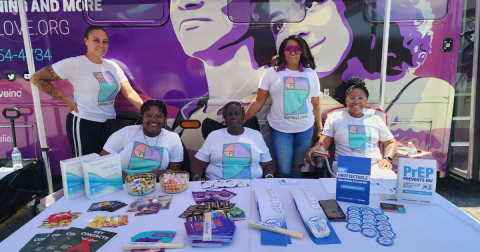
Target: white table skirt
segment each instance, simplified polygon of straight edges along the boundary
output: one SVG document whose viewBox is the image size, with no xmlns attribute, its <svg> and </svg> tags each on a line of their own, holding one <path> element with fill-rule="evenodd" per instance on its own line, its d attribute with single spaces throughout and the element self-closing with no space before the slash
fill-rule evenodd
<svg viewBox="0 0 480 252">
<path fill-rule="evenodd" d="M 231 201 L 246 212 L 247 219 L 260 220 L 255 205 L 253 189 L 260 187 L 273 187 L 279 196 L 285 211 L 287 225 L 290 230 L 301 232 L 305 235 L 304 240 L 292 239 L 292 244 L 286 247 L 274 246 L 261 246 L 260 241 L 260 231 L 249 228 L 246 221 L 236 221 L 237 229 L 234 240 L 231 244 L 225 243 L 220 248 L 208 249 L 218 251 L 291 251 L 301 248 L 301 252 L 328 249 L 353 252 L 360 251 L 377 251 L 381 250 L 396 251 L 478 251 L 480 247 L 480 223 L 436 193 L 436 206 L 427 206 L 405 203 L 407 214 L 386 213 L 397 236 L 393 247 L 384 247 L 376 243 L 375 239 L 367 238 L 358 233 L 348 231 L 345 227 L 346 223 L 331 223 L 342 243 L 337 245 L 315 245 L 309 238 L 299 215 L 295 208 L 289 190 L 293 188 L 306 188 L 311 190 L 318 200 L 335 198 L 335 194 L 327 194 L 319 179 L 298 179 L 299 185 L 279 185 L 279 179 L 259 179 L 249 181 L 250 187 L 228 189 L 238 194 Z M 134 213 L 125 213 L 126 207 L 116 211 L 115 215 L 124 214 L 129 214 L 129 224 L 121 227 L 104 229 L 118 233 L 117 237 L 109 243 L 102 251 L 121 251 L 121 245 L 125 242 L 130 241 L 130 237 L 142 232 L 154 230 L 169 230 L 178 232 L 172 242 L 186 242 L 183 251 L 207 251 L 207 249 L 193 248 L 186 234 L 184 227 L 184 218 L 177 217 L 190 205 L 195 204 L 191 192 L 201 190 L 199 182 L 191 182 L 189 188 L 184 192 L 174 195 L 170 209 L 161 211 L 155 215 L 139 216 L 135 218 Z M 36 233 L 48 233 L 54 230 L 38 228 L 47 217 L 54 212 L 65 211 L 84 212 L 79 218 L 71 223 L 70 227 L 85 228 L 96 216 L 113 215 L 108 212 L 86 212 L 93 202 L 112 200 L 117 200 L 129 203 L 135 198 L 125 190 L 92 201 L 85 197 L 70 200 L 62 198 L 52 205 L 6 239 L 0 245 L 0 251 L 19 251 Z M 378 208 L 380 200 L 377 195 L 371 195 L 370 206 Z M 338 202 L 344 211 L 354 203 Z M 152 195 L 163 194 L 158 186 Z"/>
</svg>

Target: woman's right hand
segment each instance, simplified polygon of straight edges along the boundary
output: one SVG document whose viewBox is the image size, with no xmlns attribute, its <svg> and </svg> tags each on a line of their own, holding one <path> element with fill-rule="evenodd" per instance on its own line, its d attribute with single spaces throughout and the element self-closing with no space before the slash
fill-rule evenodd
<svg viewBox="0 0 480 252">
<path fill-rule="evenodd" d="M 306 159 L 309 164 L 315 166 L 315 164 L 312 159 L 312 155 L 314 151 L 315 152 L 316 151 L 313 147 L 309 149 L 306 155 Z"/>
<path fill-rule="evenodd" d="M 66 104 L 68 108 L 68 114 L 72 112 L 74 109 L 76 113 L 79 113 L 76 103 L 74 101 L 67 97 L 66 96 L 63 100 Z"/>
</svg>

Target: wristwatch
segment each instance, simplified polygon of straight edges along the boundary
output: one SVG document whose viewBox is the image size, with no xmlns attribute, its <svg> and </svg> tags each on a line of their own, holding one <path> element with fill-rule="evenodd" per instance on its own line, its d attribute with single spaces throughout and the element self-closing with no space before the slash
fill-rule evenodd
<svg viewBox="0 0 480 252">
<path fill-rule="evenodd" d="M 264 178 L 273 178 L 275 177 L 271 174 L 267 174 L 267 176 L 266 174 Z"/>
<path fill-rule="evenodd" d="M 391 163 L 393 162 L 393 160 L 390 156 L 387 156 L 383 158 L 385 159 Z"/>
</svg>

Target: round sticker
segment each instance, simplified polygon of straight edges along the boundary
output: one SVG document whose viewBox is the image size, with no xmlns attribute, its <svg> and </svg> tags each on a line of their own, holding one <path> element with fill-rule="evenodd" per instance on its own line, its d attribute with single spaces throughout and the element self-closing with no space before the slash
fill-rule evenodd
<svg viewBox="0 0 480 252">
<path fill-rule="evenodd" d="M 283 225 L 281 221 L 276 219 L 268 219 L 270 220 L 266 220 L 265 223 L 267 225 L 271 226 L 282 227 L 282 225 Z"/>
<path fill-rule="evenodd" d="M 363 219 L 363 223 L 371 224 L 376 225 L 376 221 L 372 219 Z"/>
<path fill-rule="evenodd" d="M 391 224 L 387 221 L 379 221 L 378 220 L 377 225 L 385 225 L 391 227 Z"/>
<path fill-rule="evenodd" d="M 355 210 L 349 210 L 348 213 L 348 215 L 355 214 L 361 215 L 360 214 L 360 212 Z"/>
<path fill-rule="evenodd" d="M 388 216 L 384 215 L 377 215 L 376 218 L 376 220 L 381 221 L 385 221 L 389 220 Z"/>
<path fill-rule="evenodd" d="M 349 220 L 351 218 L 355 218 L 362 219 L 362 217 L 358 214 L 349 214 L 348 216 Z"/>
<path fill-rule="evenodd" d="M 375 229 L 375 225 L 366 223 L 364 224 L 362 224 L 361 227 L 363 229 Z"/>
<path fill-rule="evenodd" d="M 395 233 L 391 231 L 386 230 L 384 231 L 380 231 L 380 236 L 385 237 L 392 239 L 395 239 L 396 238 L 396 234 Z"/>
<path fill-rule="evenodd" d="M 375 221 L 375 216 L 374 215 L 366 214 L 368 215 L 363 215 L 362 218 L 367 219 L 374 219 Z"/>
<path fill-rule="evenodd" d="M 361 210 L 364 211 L 368 211 L 372 208 L 368 207 L 361 207 Z"/>
<path fill-rule="evenodd" d="M 369 238 L 373 238 L 377 237 L 377 232 L 373 229 L 368 228 L 366 229 L 362 229 L 361 234 Z"/>
<path fill-rule="evenodd" d="M 350 206 L 349 208 L 348 206 L 348 211 L 353 210 L 360 211 L 361 210 L 360 207 L 354 206 Z"/>
<path fill-rule="evenodd" d="M 362 224 L 362 220 L 357 218 L 349 218 L 348 221 L 348 223 L 351 223 L 360 225 Z"/>
<path fill-rule="evenodd" d="M 374 215 L 374 213 L 372 211 L 368 210 L 366 211 L 362 211 L 362 215 Z"/>
<path fill-rule="evenodd" d="M 349 231 L 356 232 L 360 232 L 361 230 L 361 229 L 360 225 L 354 223 L 350 223 L 346 225 L 346 227 Z"/>
<path fill-rule="evenodd" d="M 378 231 L 383 231 L 387 230 L 390 231 L 392 230 L 390 226 L 384 225 L 378 225 L 377 228 Z"/>
<path fill-rule="evenodd" d="M 393 239 L 386 237 L 385 237 L 382 236 L 377 238 L 377 243 L 381 244 L 379 245 L 388 246 L 393 246 L 394 243 Z"/>
<path fill-rule="evenodd" d="M 374 214 L 379 215 L 384 214 L 384 211 L 380 209 L 373 209 L 371 210 Z"/>
</svg>

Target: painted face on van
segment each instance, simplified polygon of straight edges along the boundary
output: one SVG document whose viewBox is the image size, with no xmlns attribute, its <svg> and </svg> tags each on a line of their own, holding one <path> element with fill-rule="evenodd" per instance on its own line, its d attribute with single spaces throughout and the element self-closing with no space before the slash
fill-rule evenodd
<svg viewBox="0 0 480 252">
<path fill-rule="evenodd" d="M 233 29 L 233 25 L 227 16 L 228 5 L 235 1 L 235 8 L 249 9 L 251 5 L 249 1 L 241 0 L 229 0 L 225 6 L 226 1 L 200 0 L 172 0 L 170 6 L 170 15 L 175 33 L 184 50 L 187 55 L 192 56 L 197 52 L 203 51 L 210 48 L 218 50 L 221 47 L 236 41 L 242 37 L 246 32 L 248 27 L 243 26 Z M 243 15 L 249 15 L 249 11 L 243 11 Z M 250 18 L 246 16 L 243 20 Z"/>
<path fill-rule="evenodd" d="M 272 31 L 276 37 L 277 49 L 284 39 L 292 35 L 297 35 L 305 39 L 309 46 L 312 54 L 316 61 L 317 65 L 315 70 L 320 78 L 326 76 L 335 70 L 349 52 L 352 40 L 351 29 L 344 15 L 345 7 L 343 1 L 336 1 L 328 0 L 323 3 L 314 2 L 311 8 L 307 8 L 307 13 L 304 21 L 299 24 L 288 25 L 284 18 L 291 15 L 278 14 L 270 21 L 275 24 L 272 27 Z M 293 3 L 292 9 L 296 9 L 305 8 L 300 4 Z M 272 9 L 279 5 L 271 5 Z M 273 9 L 270 12 L 275 13 Z"/>
</svg>

